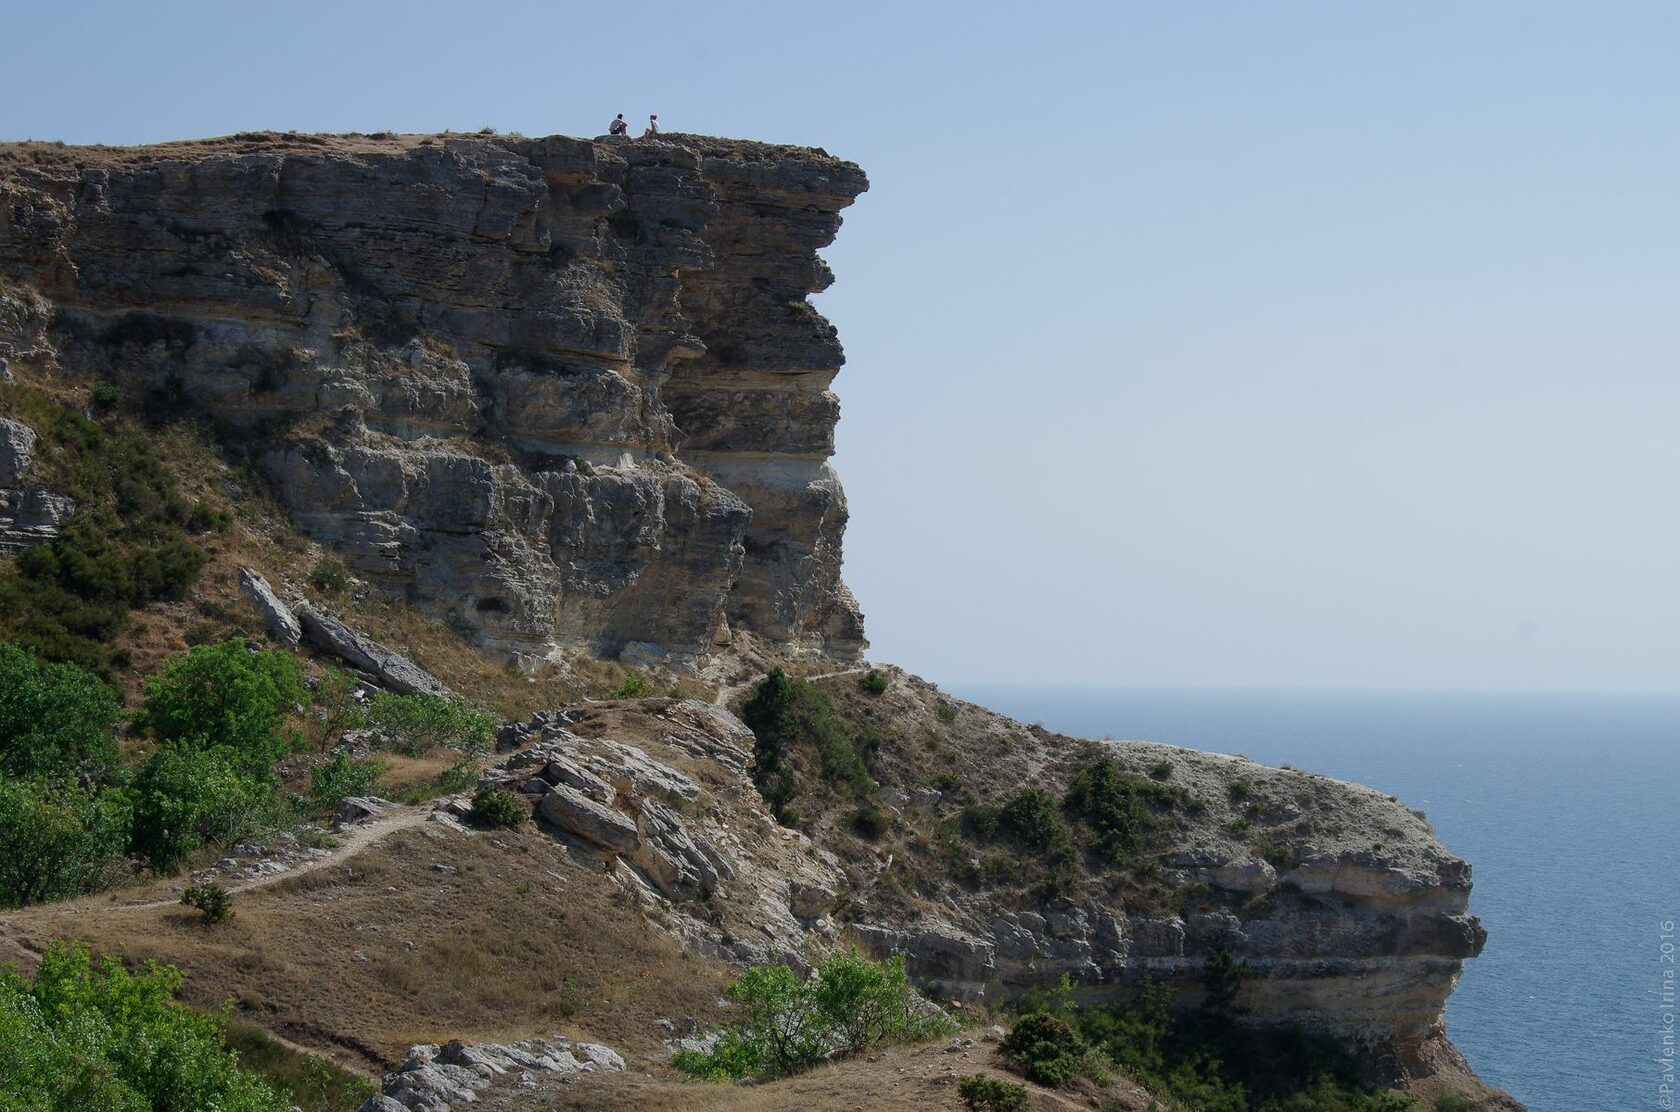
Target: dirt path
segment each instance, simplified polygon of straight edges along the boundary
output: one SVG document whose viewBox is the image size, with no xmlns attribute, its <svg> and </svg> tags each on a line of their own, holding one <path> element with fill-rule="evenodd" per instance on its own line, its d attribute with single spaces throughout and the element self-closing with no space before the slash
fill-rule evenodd
<svg viewBox="0 0 1680 1112">
<path fill-rule="evenodd" d="M 245 892 L 340 863 L 400 831 L 414 827 L 425 821 L 431 812 L 430 805 L 415 807 L 397 807 L 376 819 L 355 825 L 339 836 L 339 843 L 322 856 L 309 859 L 283 871 L 243 880 L 223 886 L 231 893 Z M 125 911 L 177 906 L 178 898 L 125 903 L 89 898 L 69 903 L 47 905 L 28 910 L 37 915 L 54 916 L 77 915 L 93 912 Z"/>
</svg>

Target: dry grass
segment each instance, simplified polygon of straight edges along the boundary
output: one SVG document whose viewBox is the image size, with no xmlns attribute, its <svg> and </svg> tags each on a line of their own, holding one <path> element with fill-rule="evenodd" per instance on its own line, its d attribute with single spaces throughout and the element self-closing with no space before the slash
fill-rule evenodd
<svg viewBox="0 0 1680 1112">
<path fill-rule="evenodd" d="M 345 862 L 236 895 L 236 918 L 222 927 L 204 927 L 195 915 L 173 907 L 126 908 L 110 897 L 0 914 L 0 960 L 30 962 L 53 938 L 71 937 L 137 961 L 153 958 L 177 964 L 189 974 L 185 997 L 208 1008 L 233 999 L 239 1016 L 364 1071 L 391 1066 L 411 1043 L 465 1039 L 492 1040 L 556 1033 L 606 1042 L 632 1058 L 662 1062 L 666 1056 L 656 1024 L 660 1018 L 715 1020 L 726 975 L 720 966 L 685 955 L 678 943 L 642 922 L 640 911 L 622 902 L 613 883 L 539 832 L 468 835 L 425 823 Z M 148 894 L 127 890 L 123 903 Z M 150 894 L 167 898 L 167 885 Z"/>
<path fill-rule="evenodd" d="M 690 1082 L 650 1076 L 616 1075 L 590 1077 L 540 1099 L 497 1093 L 479 1106 L 486 1112 L 533 1112 L 538 1109 L 573 1112 L 747 1112 L 850 1112 L 861 1109 L 879 1112 L 958 1112 L 965 1106 L 957 1094 L 957 1080 L 980 1071 L 1020 1081 L 1004 1071 L 993 1044 L 976 1039 L 973 1047 L 950 1048 L 962 1040 L 941 1040 L 920 1046 L 894 1048 L 881 1053 L 829 1065 L 800 1076 L 768 1084 L 748 1086 Z M 1029 1085 L 1033 1112 L 1071 1112 L 1097 1106 L 1085 1093 L 1052 1091 Z M 1117 1109 L 1144 1109 L 1148 1098 L 1139 1099 L 1135 1091 L 1116 1089 L 1103 1095 Z"/>
</svg>

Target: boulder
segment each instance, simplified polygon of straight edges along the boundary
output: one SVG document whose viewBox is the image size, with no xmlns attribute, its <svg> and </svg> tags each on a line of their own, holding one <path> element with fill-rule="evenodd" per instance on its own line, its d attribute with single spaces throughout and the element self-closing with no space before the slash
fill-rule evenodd
<svg viewBox="0 0 1680 1112">
<path fill-rule="evenodd" d="M 306 602 L 301 602 L 294 608 L 304 636 L 315 648 L 338 657 L 360 670 L 376 677 L 381 685 L 400 694 L 425 693 L 450 698 L 453 694 L 443 683 L 395 651 L 350 628 L 338 619 L 322 613 Z"/>
<path fill-rule="evenodd" d="M 339 803 L 334 815 L 334 827 L 348 826 L 365 820 L 379 817 L 392 809 L 395 805 L 389 801 L 378 797 L 346 797 Z"/>
<path fill-rule="evenodd" d="M 400 1067 L 383 1077 L 381 1094 L 364 1102 L 357 1112 L 449 1112 L 455 1106 L 478 1102 L 480 1094 L 496 1086 L 505 1075 L 516 1074 L 520 1088 L 530 1088 L 535 1073 L 550 1073 L 564 1078 L 571 1074 L 625 1069 L 625 1062 L 617 1053 L 602 1045 L 536 1038 L 512 1044 L 469 1044 L 456 1040 L 442 1046 L 422 1045 L 411 1047 Z"/>
<path fill-rule="evenodd" d="M 672 899 L 706 898 L 716 891 L 720 876 L 712 860 L 718 855 L 705 853 L 698 843 L 702 840 L 689 833 L 675 813 L 651 800 L 644 800 L 642 807 L 642 846 L 631 859 L 663 894 Z"/>
<path fill-rule="evenodd" d="M 74 500 L 26 485 L 26 477 L 31 467 L 37 433 L 27 424 L 8 418 L 0 418 L 0 555 L 9 555 L 51 540 L 74 511 Z"/>
<path fill-rule="evenodd" d="M 641 844 L 636 825 L 629 817 L 610 807 L 591 799 L 575 789 L 564 785 L 558 785 L 544 797 L 538 807 L 538 814 L 557 828 L 597 847 L 617 853 L 631 853 Z"/>
<path fill-rule="evenodd" d="M 298 648 L 302 638 L 302 627 L 290 608 L 281 600 L 264 577 L 252 569 L 240 567 L 240 587 L 242 595 L 262 617 L 269 636 L 289 648 Z"/>
</svg>

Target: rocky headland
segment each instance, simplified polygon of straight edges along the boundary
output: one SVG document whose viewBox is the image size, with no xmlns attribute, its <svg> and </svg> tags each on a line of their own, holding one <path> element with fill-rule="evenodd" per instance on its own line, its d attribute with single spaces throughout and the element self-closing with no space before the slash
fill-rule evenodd
<svg viewBox="0 0 1680 1112">
<path fill-rule="evenodd" d="M 1463 1093 L 1483 1107 L 1517 1107 L 1479 1083 L 1445 1035 L 1443 1006 L 1486 934 L 1469 911 L 1470 866 L 1441 847 L 1423 815 L 1369 788 L 1226 756 L 1138 742 L 1084 742 L 1011 721 L 890 667 L 865 670 L 862 615 L 840 576 L 847 502 L 831 467 L 840 341 L 807 299 L 832 281 L 819 254 L 868 182 L 858 167 L 819 150 L 681 135 L 639 142 L 475 135 L 331 137 L 266 133 L 140 149 L 0 145 L 0 371 L 7 380 L 116 397 L 147 413 L 190 414 L 226 468 L 256 477 L 294 527 L 359 584 L 437 621 L 518 681 L 594 657 L 653 672 L 665 697 L 580 702 L 511 719 L 481 777 L 525 798 L 537 824 L 528 841 L 486 838 L 459 822 L 463 803 L 385 815 L 356 851 L 401 844 L 371 874 L 334 879 L 346 918 L 317 920 L 321 952 L 270 970 L 264 1023 L 388 1068 L 380 1109 L 491 1099 L 509 1070 L 537 1085 L 622 1086 L 672 1044 L 637 1007 L 700 1012 L 718 970 L 777 960 L 801 968 L 838 946 L 906 956 L 911 976 L 941 998 L 985 1006 L 1068 979 L 1080 999 L 1105 1000 L 1163 984 L 1194 1006 L 1214 961 L 1247 962 L 1238 998 L 1246 1018 L 1324 1030 L 1357 1047 L 1382 1076 L 1421 1094 Z M 556 922 L 617 923 L 645 996 L 598 1033 L 615 1050 L 564 1038 L 512 1004 L 492 1022 L 450 997 L 400 1017 L 380 948 L 506 870 L 522 878 L 524 900 L 475 927 L 487 953 L 519 955 L 518 936 Z M 294 566 L 242 570 L 242 606 L 275 643 L 344 660 L 377 688 L 448 693 L 424 652 L 362 635 L 355 606 L 314 603 Z M 811 757 L 779 752 L 744 722 L 743 702 L 772 669 L 789 672 L 868 765 L 867 784 L 835 785 Z M 76 509 L 32 463 L 38 433 L 16 412 L 0 417 L 0 555 L 48 541 Z M 1008 834 L 1024 786 L 1102 835 L 1098 787 L 1133 808 L 1135 826 L 1094 853 Z M 406 921 L 376 909 L 417 852 L 434 857 L 449 900 L 408 907 Z M 310 923 L 311 887 L 268 877 L 247 922 Z M 77 918 L 92 941 L 124 945 L 151 904 L 132 904 L 129 919 Z M 241 991 L 227 953 L 200 952 L 179 936 L 211 990 Z M 4 932 L 24 951 L 64 924 L 38 915 Z M 479 1051 L 450 1041 L 468 1028 L 499 1041 Z M 334 986 L 375 1008 L 321 1003 Z M 336 945 L 365 963 L 328 963 Z"/>
</svg>

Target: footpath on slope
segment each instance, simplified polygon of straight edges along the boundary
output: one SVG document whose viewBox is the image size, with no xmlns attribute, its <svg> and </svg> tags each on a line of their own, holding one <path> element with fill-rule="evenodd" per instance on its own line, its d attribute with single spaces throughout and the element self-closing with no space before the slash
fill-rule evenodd
<svg viewBox="0 0 1680 1112">
<path fill-rule="evenodd" d="M 350 826 L 340 835 L 338 844 L 319 856 L 308 858 L 291 867 L 223 885 L 231 893 L 245 892 L 341 863 L 399 832 L 419 825 L 427 820 L 434 809 L 428 806 L 399 807 L 368 821 Z M 96 896 L 20 910 L 51 916 L 72 916 L 95 912 L 144 910 L 179 905 L 177 898 L 122 902 L 114 900 L 108 892 L 104 897 Z"/>
</svg>

